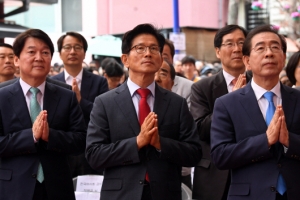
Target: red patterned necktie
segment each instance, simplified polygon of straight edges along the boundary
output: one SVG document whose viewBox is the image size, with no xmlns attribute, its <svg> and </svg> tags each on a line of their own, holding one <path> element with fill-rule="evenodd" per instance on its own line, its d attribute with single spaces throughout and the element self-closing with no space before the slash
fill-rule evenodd
<svg viewBox="0 0 300 200">
<path fill-rule="evenodd" d="M 144 120 L 150 112 L 150 108 L 147 102 L 147 98 L 150 92 L 150 90 L 148 89 L 143 89 L 141 88 L 137 90 L 137 92 L 141 98 L 140 97 L 139 106 L 139 119 L 140 125 L 142 125 L 144 121 Z M 145 180 L 148 180 L 146 181 L 150 182 L 150 180 L 147 172 L 146 171 Z"/>
<path fill-rule="evenodd" d="M 236 78 L 234 78 L 231 82 L 234 87 L 238 79 Z"/>
<path fill-rule="evenodd" d="M 137 90 L 137 92 L 140 96 L 141 98 L 139 102 L 139 119 L 140 125 L 142 125 L 144 121 L 144 120 L 150 112 L 150 108 L 147 102 L 147 98 L 150 92 L 150 90 L 148 89 L 141 89 L 141 88 Z"/>
</svg>

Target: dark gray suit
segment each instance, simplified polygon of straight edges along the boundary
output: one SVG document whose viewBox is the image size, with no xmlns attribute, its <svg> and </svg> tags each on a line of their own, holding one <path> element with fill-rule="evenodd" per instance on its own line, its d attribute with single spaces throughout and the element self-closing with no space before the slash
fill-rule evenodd
<svg viewBox="0 0 300 200">
<path fill-rule="evenodd" d="M 161 147 L 161 154 L 152 145 L 138 150 L 137 145 L 136 138 L 140 131 L 140 126 L 128 87 L 126 82 L 119 87 L 104 94 L 96 98 L 93 109 L 91 113 L 91 119 L 88 128 L 86 153 L 86 157 L 91 166 L 95 169 L 105 169 L 103 185 L 101 191 L 101 199 L 120 200 L 140 200 L 143 189 L 143 181 L 147 170 L 150 180 L 150 185 L 153 199 L 164 199 L 181 200 L 181 166 L 193 167 L 201 157 L 201 148 L 196 130 L 196 126 L 190 113 L 185 99 L 169 91 L 163 89 L 156 85 L 155 90 L 155 96 L 154 111 L 158 117 L 158 125 Z"/>
<path fill-rule="evenodd" d="M 203 152 L 203 156 L 199 163 L 195 167 L 194 173 L 193 188 L 193 199 L 206 200 L 221 200 L 225 191 L 225 199 L 227 196 L 228 188 L 229 184 L 227 182 L 229 174 L 229 170 L 221 170 L 217 169 L 215 165 L 211 162 L 210 151 L 210 138 L 211 118 L 213 111 L 215 100 L 219 97 L 224 95 L 228 93 L 227 85 L 221 69 L 216 75 L 206 78 L 204 78 L 197 82 L 193 84 L 192 88 L 191 101 L 191 105 L 190 110 L 196 122 Z M 226 183 L 228 186 L 226 188 Z"/>
</svg>

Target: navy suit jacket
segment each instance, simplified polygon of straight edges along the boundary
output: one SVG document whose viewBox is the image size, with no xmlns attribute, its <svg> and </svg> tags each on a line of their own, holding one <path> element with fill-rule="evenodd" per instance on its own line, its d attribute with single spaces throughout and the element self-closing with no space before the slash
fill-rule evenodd
<svg viewBox="0 0 300 200">
<path fill-rule="evenodd" d="M 272 145 L 269 150 L 266 132 L 267 126 L 259 107 L 256 97 L 250 83 L 248 83 L 246 87 L 221 97 L 216 100 L 213 115 L 211 129 L 211 156 L 216 166 L 221 169 L 231 169 L 231 183 L 228 196 L 228 200 L 249 199 L 262 199 L 275 200 L 278 175 L 281 173 L 287 185 L 287 196 L 289 200 L 294 200 L 299 199 L 300 193 L 300 125 L 300 92 L 281 84 L 282 105 L 285 116 L 287 128 L 289 132 L 289 145 L 288 150 L 285 154 L 281 144 Z"/>
<path fill-rule="evenodd" d="M 86 153 L 86 157 L 91 166 L 95 169 L 104 169 L 104 179 L 101 191 L 101 199 L 119 200 L 121 199 L 140 200 L 143 189 L 143 183 L 146 171 L 148 172 L 150 180 L 150 185 L 153 199 L 164 199 L 181 200 L 181 166 L 191 167 L 195 165 L 201 157 L 201 148 L 196 130 L 196 126 L 190 113 L 185 99 L 172 92 L 163 89 L 156 85 L 155 90 L 155 96 L 154 111 L 158 117 L 158 125 L 161 147 L 161 154 L 152 146 L 145 147 L 138 150 L 136 140 L 136 138 L 140 131 L 140 125 L 137 116 L 127 84 L 126 82 L 117 88 L 97 97 L 91 115 L 91 120 L 88 127 Z"/>
<path fill-rule="evenodd" d="M 83 70 L 83 72 L 81 84 L 81 91 L 80 89 L 81 97 L 80 106 L 83 112 L 84 117 L 86 124 L 87 125 L 88 125 L 90 118 L 90 113 L 93 107 L 93 103 L 96 97 L 99 95 L 108 91 L 108 86 L 107 81 L 104 77 L 97 75 L 96 75 L 85 70 Z M 65 77 L 64 72 L 50 78 L 57 80 L 64 82 L 65 82 Z"/>
<path fill-rule="evenodd" d="M 49 199 L 75 199 L 73 186 L 67 159 L 67 154 L 78 154 L 84 151 L 85 146 L 86 130 L 85 124 L 82 113 L 77 101 L 75 93 L 71 91 L 47 82 L 46 82 L 44 95 L 43 110 L 47 110 L 49 127 L 49 141 L 46 142 L 40 139 L 38 143 L 34 143 L 32 128 L 32 124 L 24 95 L 18 80 L 10 85 L 0 89 L 0 200 L 32 199 L 36 182 L 36 173 L 40 162 L 42 164 L 45 180 L 45 185 Z"/>
</svg>

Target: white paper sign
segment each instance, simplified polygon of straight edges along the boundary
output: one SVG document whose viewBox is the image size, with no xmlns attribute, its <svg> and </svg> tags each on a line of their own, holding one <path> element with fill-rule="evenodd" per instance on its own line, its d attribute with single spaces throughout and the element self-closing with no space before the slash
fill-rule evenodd
<svg viewBox="0 0 300 200">
<path fill-rule="evenodd" d="M 100 193 L 102 185 L 103 180 L 103 176 L 97 175 L 85 175 L 83 176 L 78 176 L 77 179 L 76 191 L 81 192 L 96 192 Z"/>
<path fill-rule="evenodd" d="M 77 192 L 76 190 L 75 194 L 76 200 L 99 200 L 100 198 L 100 193 L 92 192 Z"/>
<path fill-rule="evenodd" d="M 175 50 L 185 50 L 186 48 L 186 42 L 185 33 L 176 33 L 170 32 L 169 34 L 169 38 L 172 42 L 173 41 L 175 48 Z"/>
</svg>

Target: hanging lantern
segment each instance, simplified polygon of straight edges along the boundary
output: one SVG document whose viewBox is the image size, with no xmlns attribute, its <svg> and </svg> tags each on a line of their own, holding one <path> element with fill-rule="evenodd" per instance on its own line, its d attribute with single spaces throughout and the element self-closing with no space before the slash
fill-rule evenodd
<svg viewBox="0 0 300 200">
<path fill-rule="evenodd" d="M 292 15 L 291 16 L 294 21 L 298 21 L 300 18 L 300 13 L 298 12 L 294 12 L 290 14 Z"/>
<path fill-rule="evenodd" d="M 261 10 L 263 6 L 262 7 L 262 3 L 258 1 L 254 1 L 254 3 L 253 1 L 251 6 L 252 10 Z"/>
</svg>

